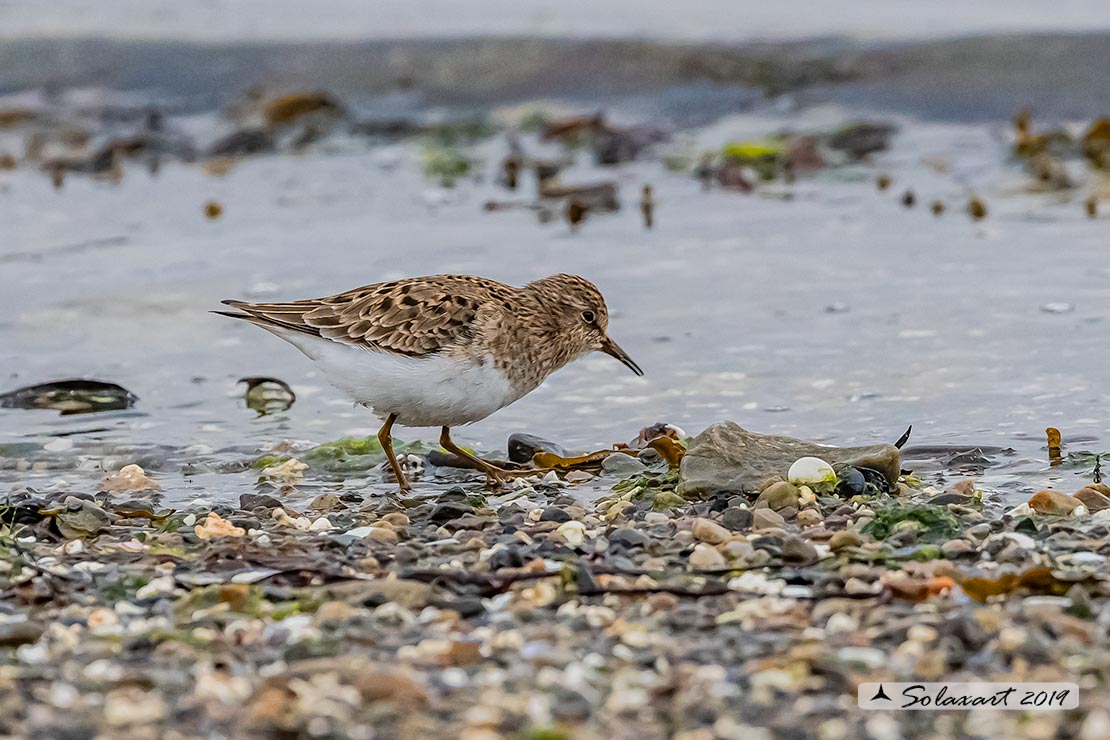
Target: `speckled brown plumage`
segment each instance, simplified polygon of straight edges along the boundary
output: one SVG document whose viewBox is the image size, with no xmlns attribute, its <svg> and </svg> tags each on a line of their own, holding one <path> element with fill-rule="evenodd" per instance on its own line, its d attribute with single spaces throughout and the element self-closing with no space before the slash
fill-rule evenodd
<svg viewBox="0 0 1110 740">
<path fill-rule="evenodd" d="M 323 298 L 280 303 L 253 303 L 231 300 L 223 302 L 243 312 L 224 314 L 262 324 L 267 323 L 345 343 L 414 358 L 443 352 L 452 355 L 489 355 L 514 385 L 526 392 L 538 386 L 546 376 L 586 352 L 605 349 L 608 310 L 600 291 L 585 278 L 560 273 L 518 288 L 474 275 L 433 275 L 368 285 Z M 594 316 L 592 325 L 581 319 L 586 311 Z"/>
</svg>

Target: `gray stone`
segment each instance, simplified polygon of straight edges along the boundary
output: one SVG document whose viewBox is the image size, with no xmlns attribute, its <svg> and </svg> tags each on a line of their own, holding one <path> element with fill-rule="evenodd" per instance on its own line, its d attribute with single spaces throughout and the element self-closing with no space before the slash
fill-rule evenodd
<svg viewBox="0 0 1110 740">
<path fill-rule="evenodd" d="M 733 531 L 739 531 L 747 529 L 752 525 L 753 517 L 751 510 L 735 506 L 731 506 L 722 512 L 722 522 L 724 526 Z"/>
<path fill-rule="evenodd" d="M 636 458 L 628 455 L 618 453 L 610 455 L 603 460 L 601 467 L 603 473 L 623 477 L 627 477 L 645 472 L 646 468 L 643 462 Z"/>
<path fill-rule="evenodd" d="M 724 492 L 756 492 L 764 480 L 773 475 L 785 476 L 791 464 L 800 457 L 815 456 L 834 464 L 841 463 L 878 470 L 893 487 L 900 473 L 900 452 L 894 445 L 888 444 L 843 448 L 830 447 L 786 437 L 752 433 L 731 422 L 720 422 L 709 427 L 692 440 L 682 461 L 678 493 L 689 498 Z"/>
<path fill-rule="evenodd" d="M 564 509 L 554 506 L 549 506 L 541 513 L 541 521 L 559 522 L 560 523 L 570 521 L 572 517 Z"/>
<path fill-rule="evenodd" d="M 649 537 L 643 533 L 635 529 L 629 528 L 620 528 L 608 534 L 607 538 L 611 547 L 620 546 L 632 548 L 643 546 L 651 542 Z"/>
<path fill-rule="evenodd" d="M 813 544 L 798 537 L 791 536 L 786 538 L 782 545 L 781 554 L 781 559 L 785 562 L 799 564 L 808 564 L 814 562 L 818 559 L 818 554 L 816 549 Z"/>
<path fill-rule="evenodd" d="M 785 520 L 781 515 L 768 508 L 755 509 L 752 513 L 753 515 L 752 526 L 753 530 L 757 530 L 773 528 L 781 528 L 785 526 Z"/>
</svg>

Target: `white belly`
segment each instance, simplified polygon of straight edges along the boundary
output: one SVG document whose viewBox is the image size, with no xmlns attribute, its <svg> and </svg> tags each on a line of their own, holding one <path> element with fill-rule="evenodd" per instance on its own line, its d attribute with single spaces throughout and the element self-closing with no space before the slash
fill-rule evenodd
<svg viewBox="0 0 1110 740">
<path fill-rule="evenodd" d="M 394 413 L 398 415 L 397 423 L 406 426 L 456 426 L 481 420 L 520 397 L 489 356 L 481 363 L 443 355 L 414 358 L 361 348 L 300 333 L 273 331 L 300 349 L 317 364 L 330 383 L 382 418 Z"/>
</svg>

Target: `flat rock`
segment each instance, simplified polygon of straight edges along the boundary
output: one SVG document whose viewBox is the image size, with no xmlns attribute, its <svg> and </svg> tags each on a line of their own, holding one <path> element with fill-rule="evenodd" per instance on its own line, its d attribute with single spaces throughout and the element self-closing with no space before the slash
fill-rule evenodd
<svg viewBox="0 0 1110 740">
<path fill-rule="evenodd" d="M 771 476 L 785 476 L 792 463 L 801 457 L 814 456 L 833 464 L 841 463 L 876 470 L 893 486 L 898 479 L 901 464 L 900 451 L 894 445 L 886 444 L 844 448 L 830 447 L 787 437 L 749 432 L 733 422 L 720 422 L 707 428 L 693 439 L 682 461 L 678 491 L 682 496 L 695 497 L 722 492 L 754 492 L 759 490 L 761 483 Z"/>
<path fill-rule="evenodd" d="M 1110 497 L 1093 486 L 1088 486 L 1074 494 L 1074 498 L 1087 507 L 1088 511 L 1092 513 L 1110 508 Z"/>
</svg>

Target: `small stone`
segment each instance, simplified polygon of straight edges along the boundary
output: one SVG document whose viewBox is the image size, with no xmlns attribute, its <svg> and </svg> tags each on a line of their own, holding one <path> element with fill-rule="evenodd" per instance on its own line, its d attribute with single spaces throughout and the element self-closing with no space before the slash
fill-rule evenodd
<svg viewBox="0 0 1110 740">
<path fill-rule="evenodd" d="M 778 511 L 797 504 L 800 497 L 800 489 L 790 482 L 782 481 L 773 484 L 767 488 L 760 494 L 755 503 L 755 508 L 759 508 L 761 503 L 773 510 Z"/>
<path fill-rule="evenodd" d="M 556 531 L 570 547 L 578 547 L 583 544 L 585 536 L 585 526 L 582 522 L 576 521 L 566 521 L 557 528 Z"/>
<path fill-rule="evenodd" d="M 175 587 L 175 583 L 172 576 L 167 575 L 157 577 L 152 579 L 138 589 L 135 595 L 137 599 L 148 599 L 160 595 L 173 593 Z"/>
<path fill-rule="evenodd" d="M 646 470 L 646 466 L 639 459 L 623 454 L 609 454 L 602 462 L 601 468 L 603 473 L 623 477 L 630 477 L 642 473 Z"/>
<path fill-rule="evenodd" d="M 752 510 L 736 506 L 730 506 L 723 511 L 722 516 L 722 522 L 724 526 L 730 530 L 735 531 L 745 530 L 751 527 L 753 519 Z"/>
<path fill-rule="evenodd" d="M 615 530 L 611 532 L 607 535 L 610 547 L 619 546 L 630 548 L 641 547 L 647 544 L 651 541 L 648 536 L 637 530 L 628 527 Z"/>
<path fill-rule="evenodd" d="M 983 539 L 989 536 L 992 531 L 991 525 L 988 523 L 983 523 L 974 525 L 966 530 L 965 534 L 976 539 Z"/>
<path fill-rule="evenodd" d="M 830 634 L 847 633 L 853 632 L 859 629 L 859 621 L 847 613 L 841 612 L 835 612 L 828 619 L 825 626 L 825 631 Z"/>
<path fill-rule="evenodd" d="M 952 559 L 975 551 L 973 544 L 969 541 L 965 539 L 954 539 L 945 542 L 941 546 L 941 551 L 945 558 Z"/>
<path fill-rule="evenodd" d="M 405 514 L 401 512 L 391 512 L 382 516 L 380 521 L 384 524 L 386 524 L 395 529 L 407 527 L 410 523 L 410 518 Z"/>
<path fill-rule="evenodd" d="M 27 621 L 0 621 L 0 647 L 7 648 L 15 648 L 25 645 L 32 645 L 40 640 L 44 631 L 43 626 L 39 623 Z"/>
<path fill-rule="evenodd" d="M 722 545 L 723 554 L 729 559 L 736 560 L 746 560 L 750 558 L 755 551 L 753 547 L 749 542 L 737 539 L 732 539 Z"/>
<path fill-rule="evenodd" d="M 1079 729 L 1077 740 L 1104 740 L 1110 736 L 1110 713 L 1105 709 L 1095 707 L 1090 710 Z"/>
<path fill-rule="evenodd" d="M 753 510 L 752 514 L 753 518 L 752 523 L 752 529 L 759 530 L 773 528 L 783 528 L 785 525 L 785 519 L 779 514 L 771 509 L 763 508 Z"/>
<path fill-rule="evenodd" d="M 691 530 L 695 539 L 714 545 L 723 543 L 731 537 L 732 533 L 723 526 L 711 520 L 699 517 L 695 519 L 692 525 Z"/>
<path fill-rule="evenodd" d="M 1074 498 L 1085 506 L 1092 513 L 1110 508 L 1110 497 L 1093 486 L 1087 486 L 1074 494 Z"/>
<path fill-rule="evenodd" d="M 814 562 L 818 559 L 818 554 L 813 544 L 808 541 L 796 536 L 786 537 L 783 543 L 781 550 L 781 559 L 785 562 L 801 564 L 808 564 Z"/>
<path fill-rule="evenodd" d="M 272 496 L 264 494 L 258 494 L 246 493 L 240 495 L 239 508 L 245 511 L 254 511 L 257 509 L 265 509 L 268 511 L 282 506 L 281 501 Z"/>
<path fill-rule="evenodd" d="M 593 479 L 595 476 L 587 471 L 577 470 L 571 470 L 565 474 L 564 478 L 568 483 L 577 484 L 586 482 Z"/>
<path fill-rule="evenodd" d="M 807 528 L 821 525 L 823 521 L 819 512 L 812 509 L 804 509 L 798 513 L 796 520 L 797 524 L 803 528 Z"/>
<path fill-rule="evenodd" d="M 882 584 L 878 582 L 869 582 L 857 577 L 850 577 L 845 583 L 844 590 L 846 594 L 853 595 L 874 595 L 882 592 L 883 588 Z"/>
<path fill-rule="evenodd" d="M 689 564 L 692 569 L 697 570 L 717 570 L 726 568 L 727 564 L 723 555 L 715 549 L 705 544 L 697 544 L 689 557 Z"/>
<path fill-rule="evenodd" d="M 570 521 L 573 518 L 564 509 L 554 506 L 549 506 L 541 513 L 540 521 L 546 521 L 562 523 Z"/>
<path fill-rule="evenodd" d="M 855 532 L 847 530 L 843 530 L 834 533 L 827 542 L 831 550 L 836 551 L 849 548 L 855 548 L 861 546 L 864 541 L 863 537 Z"/>
<path fill-rule="evenodd" d="M 396 544 L 400 538 L 398 534 L 392 529 L 387 527 L 371 526 L 366 526 L 348 530 L 346 534 L 354 537 L 365 538 L 378 542 L 386 544 Z"/>
<path fill-rule="evenodd" d="M 108 692 L 104 699 L 103 714 L 105 722 L 111 727 L 122 727 L 153 724 L 162 720 L 167 714 L 168 710 L 166 704 L 157 691 L 144 691 L 138 687 L 133 686 Z"/>
<path fill-rule="evenodd" d="M 344 509 L 347 507 L 339 497 L 334 494 L 326 493 L 318 496 L 310 503 L 309 508 L 315 511 L 323 513 Z M 280 507 L 280 502 L 274 505 Z"/>
<path fill-rule="evenodd" d="M 1082 502 L 1068 495 L 1054 491 L 1042 490 L 1033 495 L 1028 502 L 1028 507 L 1041 514 L 1063 516 L 1070 515 Z"/>
<path fill-rule="evenodd" d="M 954 484 L 948 488 L 946 492 L 955 494 L 966 497 L 974 497 L 977 493 L 977 489 L 974 481 L 969 479 L 964 479 Z"/>
</svg>

